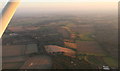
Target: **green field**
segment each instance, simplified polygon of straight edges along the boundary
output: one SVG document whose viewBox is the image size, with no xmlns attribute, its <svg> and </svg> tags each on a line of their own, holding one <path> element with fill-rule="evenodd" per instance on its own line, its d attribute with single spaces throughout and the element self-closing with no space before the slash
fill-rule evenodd
<svg viewBox="0 0 120 71">
<path fill-rule="evenodd" d="M 103 57 L 104 62 L 108 65 L 112 67 L 117 67 L 118 65 L 118 61 L 110 57 Z"/>
<path fill-rule="evenodd" d="M 88 32 L 89 33 L 80 34 L 79 36 L 81 41 L 93 41 L 95 39 L 92 37 L 92 33 Z"/>
</svg>

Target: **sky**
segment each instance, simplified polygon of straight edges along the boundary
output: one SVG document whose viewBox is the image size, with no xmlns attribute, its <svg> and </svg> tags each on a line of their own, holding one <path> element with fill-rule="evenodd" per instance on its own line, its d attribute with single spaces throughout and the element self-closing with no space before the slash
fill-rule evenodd
<svg viewBox="0 0 120 71">
<path fill-rule="evenodd" d="M 21 2 L 119 2 L 120 0 L 21 0 Z M 0 5 L 2 2 L 2 6 L 5 6 L 8 1 L 18 1 L 16 0 L 0 0 Z"/>
<path fill-rule="evenodd" d="M 116 2 L 120 1 L 120 0 L 20 0 L 23 2 Z M 16 1 L 14 0 L 0 0 L 1 1 L 5 1 L 3 2 L 10 1 Z"/>
<path fill-rule="evenodd" d="M 116 2 L 120 0 L 29 0 L 30 1 L 34 1 L 45 2 Z M 21 0 L 23 1 L 25 0 L 23 0 Z M 28 0 L 26 0 L 27 2 Z"/>
<path fill-rule="evenodd" d="M 31 13 L 36 13 L 40 12 L 38 13 L 43 12 L 70 12 L 68 13 L 73 12 L 93 12 L 91 11 L 96 12 L 112 12 L 110 11 L 114 12 L 118 12 L 117 11 L 118 8 L 117 3 L 111 2 L 55 2 L 49 3 L 51 2 L 44 2 L 46 3 L 42 2 L 35 2 L 29 3 L 31 2 L 27 3 L 29 2 L 24 2 L 23 4 L 22 2 L 17 10 L 17 12 L 22 13 L 28 12 Z"/>
<path fill-rule="evenodd" d="M 68 11 L 73 12 L 71 11 L 77 12 L 75 11 L 84 12 L 92 12 L 90 11 L 99 12 L 103 11 L 105 12 L 109 12 L 114 11 L 112 12 L 117 12 L 118 6 L 118 1 L 120 0 L 21 0 L 21 2 L 17 10 L 18 13 L 23 13 L 27 12 L 31 13 L 42 12 L 57 12 L 55 11 L 63 12 Z M 9 0 L 1 0 L 0 1 L 4 1 L 4 6 Z M 7 2 L 5 4 L 5 1 Z M 13 0 L 10 0 L 11 1 Z"/>
<path fill-rule="evenodd" d="M 120 0 L 19 0 L 22 2 L 116 2 L 120 1 Z M 4 7 L 8 1 L 18 1 L 16 0 L 0 0 L 0 4 L 1 4 L 1 2 Z"/>
</svg>

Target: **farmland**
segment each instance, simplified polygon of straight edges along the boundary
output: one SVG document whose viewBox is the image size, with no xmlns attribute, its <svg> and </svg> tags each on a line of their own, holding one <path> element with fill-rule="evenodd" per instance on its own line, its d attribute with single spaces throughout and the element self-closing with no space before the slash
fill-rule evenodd
<svg viewBox="0 0 120 71">
<path fill-rule="evenodd" d="M 106 65 L 110 67 L 111 68 L 117 68 L 117 38 L 117 32 L 116 22 L 111 20 L 107 20 L 108 16 L 104 15 L 99 16 L 95 15 L 90 15 L 90 17 L 77 14 L 77 15 L 56 15 L 51 14 L 53 15 L 42 15 L 41 17 L 35 16 L 29 17 L 14 17 L 10 23 L 10 24 L 4 34 L 2 40 L 3 38 L 3 54 L 5 61 L 3 61 L 3 68 L 20 68 L 23 66 L 21 65 L 26 65 L 26 61 L 29 61 L 29 59 L 34 58 L 36 59 L 37 57 L 42 58 L 42 56 L 46 56 L 50 58 L 52 64 L 48 63 L 48 64 L 52 65 L 51 69 L 71 69 L 69 68 L 76 69 L 95 69 L 102 68 L 102 66 Z M 48 45 L 52 45 L 60 47 L 67 49 L 66 52 L 70 52 L 68 51 L 70 50 L 74 52 L 73 56 L 63 55 L 59 55 L 54 51 L 55 54 L 51 54 L 47 53 L 45 46 L 50 46 Z M 13 62 L 13 64 L 9 62 L 11 57 L 12 58 L 16 60 L 11 62 Z M 110 19 L 115 19 L 111 14 L 109 18 Z M 16 56 L 21 56 L 17 58 L 13 58 Z M 28 48 L 26 50 L 26 47 L 30 47 Z M 34 50 L 37 52 L 32 52 Z M 17 64 L 18 62 L 18 66 L 16 66 Z M 35 45 L 30 45 L 33 44 Z M 35 47 L 34 49 L 32 48 Z"/>
</svg>

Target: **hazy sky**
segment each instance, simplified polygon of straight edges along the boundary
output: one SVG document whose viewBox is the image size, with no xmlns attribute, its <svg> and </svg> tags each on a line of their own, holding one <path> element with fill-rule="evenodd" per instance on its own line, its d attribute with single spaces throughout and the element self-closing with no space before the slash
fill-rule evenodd
<svg viewBox="0 0 120 71">
<path fill-rule="evenodd" d="M 118 0 L 21 0 L 24 1 L 31 1 L 35 2 L 33 1 L 46 2 L 82 2 L 80 1 L 88 2 L 92 2 L 92 1 L 96 2 L 101 1 L 102 2 L 106 2 L 104 1 L 111 2 L 109 1 L 113 2 L 120 1 Z"/>
<path fill-rule="evenodd" d="M 120 1 L 120 0 L 21 0 L 21 2 L 116 2 Z M 15 0 L 0 0 L 0 3 L 4 2 L 3 5 L 4 5 L 9 1 L 17 1 Z"/>
<path fill-rule="evenodd" d="M 116 14 L 118 7 L 118 1 L 120 0 L 20 0 L 22 1 L 19 6 L 17 10 L 17 13 L 34 13 L 49 12 L 115 12 Z M 0 0 L 3 1 L 9 1 L 7 0 Z"/>
<path fill-rule="evenodd" d="M 120 0 L 20 0 L 23 2 L 36 2 L 34 1 L 41 2 L 82 2 L 80 1 L 84 2 L 82 1 L 87 2 L 118 2 Z M 14 0 L 0 0 L 1 1 L 5 1 L 3 2 L 8 1 L 16 1 Z"/>
<path fill-rule="evenodd" d="M 49 12 L 111 12 L 111 11 L 116 13 L 118 8 L 118 3 L 114 2 L 23 2 L 23 4 L 22 2 L 17 10 L 17 12 L 22 13 L 28 12 L 30 13 L 34 13 Z"/>
</svg>

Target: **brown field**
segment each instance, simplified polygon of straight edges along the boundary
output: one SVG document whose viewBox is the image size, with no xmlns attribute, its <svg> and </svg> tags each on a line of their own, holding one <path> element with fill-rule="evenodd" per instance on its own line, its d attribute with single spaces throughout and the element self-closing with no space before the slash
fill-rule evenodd
<svg viewBox="0 0 120 71">
<path fill-rule="evenodd" d="M 24 49 L 25 45 L 5 45 L 7 46 L 3 46 L 2 52 L 3 51 L 2 55 L 3 55 L 2 65 L 3 69 L 19 69 L 17 68 L 21 67 L 21 65 L 25 62 L 26 58 L 25 56 L 21 56 L 24 54 Z"/>
<path fill-rule="evenodd" d="M 2 49 L 3 53 L 3 57 L 10 56 L 19 56 L 24 54 L 24 50 L 26 46 L 24 45 L 7 45 L 2 47 L 4 48 Z"/>
<path fill-rule="evenodd" d="M 81 53 L 91 55 L 103 55 L 104 53 L 100 47 L 97 42 L 93 41 L 78 41 L 77 43 L 78 47 L 77 49 L 78 53 Z"/>
<path fill-rule="evenodd" d="M 72 48 L 77 49 L 77 45 L 75 43 L 65 42 L 64 41 L 65 46 Z"/>
<path fill-rule="evenodd" d="M 71 57 L 75 55 L 76 53 L 76 52 L 70 49 L 58 46 L 54 45 L 49 45 L 45 46 L 45 48 L 48 53 L 57 52 L 64 52 L 64 55 L 68 56 L 72 56 Z"/>
<path fill-rule="evenodd" d="M 52 66 L 52 62 L 50 57 L 48 56 L 40 55 L 42 56 L 38 55 L 40 56 L 35 56 L 27 59 L 25 63 L 24 63 L 20 69 L 48 69 Z"/>
<path fill-rule="evenodd" d="M 27 59 L 26 58 L 25 56 L 18 56 L 16 57 L 4 57 L 2 61 L 4 63 L 17 62 L 23 62 Z"/>
<path fill-rule="evenodd" d="M 17 69 L 23 65 L 23 62 L 16 62 L 14 63 L 6 63 L 2 64 L 2 69 Z"/>
</svg>

